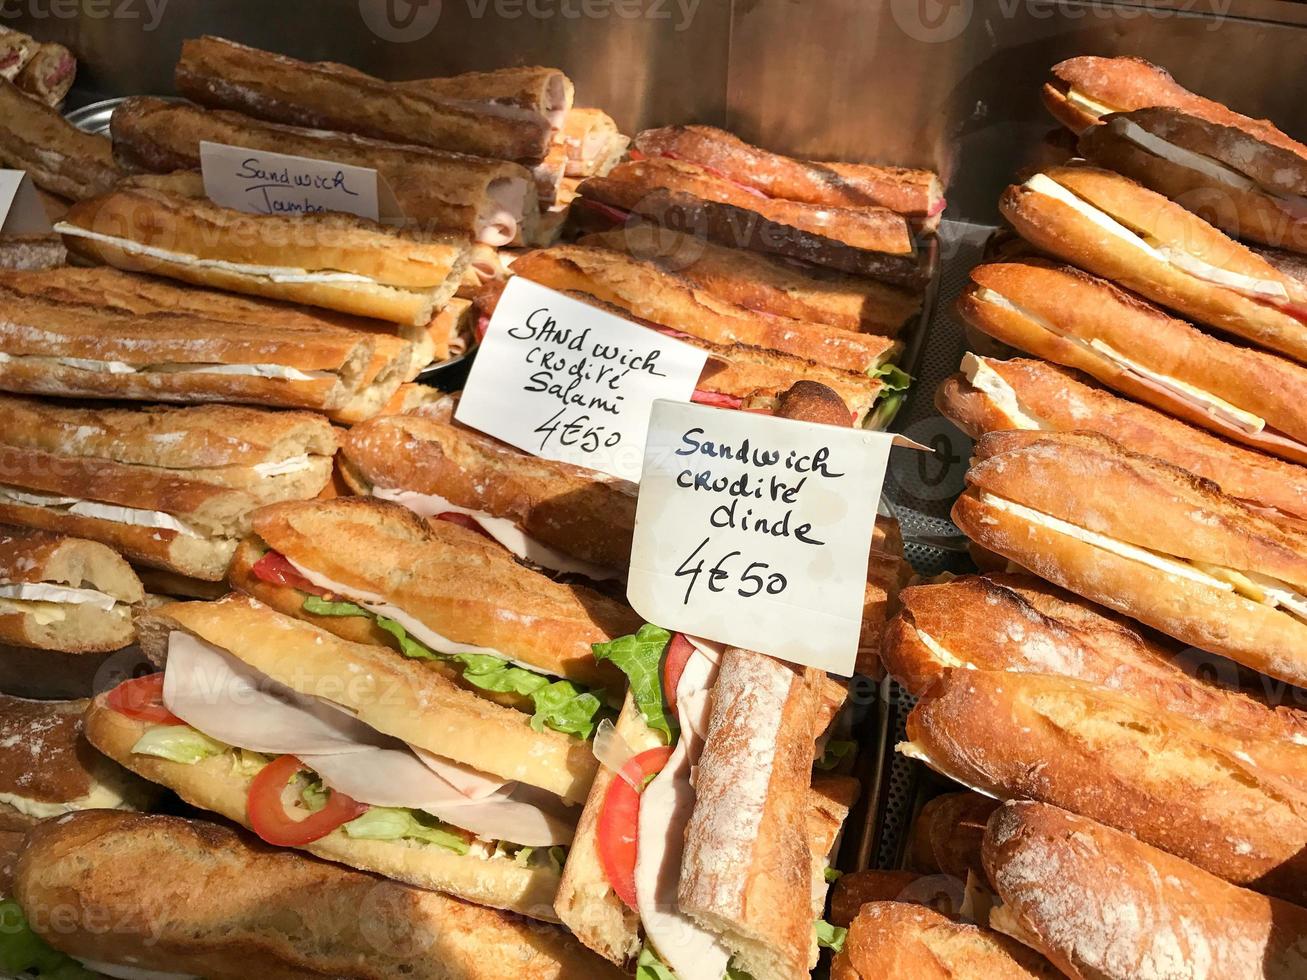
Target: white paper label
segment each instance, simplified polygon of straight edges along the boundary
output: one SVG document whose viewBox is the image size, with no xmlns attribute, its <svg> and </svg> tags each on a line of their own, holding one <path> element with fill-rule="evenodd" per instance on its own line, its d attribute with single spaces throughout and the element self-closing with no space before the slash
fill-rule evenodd
<svg viewBox="0 0 1307 980">
<path fill-rule="evenodd" d="M 457 420 L 534 455 L 579 465 L 635 482 L 640 479 L 651 407 L 657 398 L 686 402 L 692 397 L 708 356 L 703 351 L 525 279 L 514 276 L 505 287 L 478 352 L 456 412 Z"/>
<path fill-rule="evenodd" d="M 892 434 L 812 424 L 754 414 L 660 401 L 653 406 L 639 497 L 627 598 L 644 619 L 670 630 L 696 635 L 843 675 L 852 674 L 858 649 L 872 533 L 891 446 L 913 444 Z"/>
<path fill-rule="evenodd" d="M 0 170 L 0 235 L 37 235 L 51 233 L 52 226 L 34 185 L 23 170 Z"/>
<path fill-rule="evenodd" d="M 321 212 L 340 212 L 387 223 L 399 221 L 403 216 L 386 181 L 373 169 L 310 158 L 203 141 L 200 145 L 201 165 L 206 196 L 216 204 L 248 213 L 289 216 Z"/>
</svg>

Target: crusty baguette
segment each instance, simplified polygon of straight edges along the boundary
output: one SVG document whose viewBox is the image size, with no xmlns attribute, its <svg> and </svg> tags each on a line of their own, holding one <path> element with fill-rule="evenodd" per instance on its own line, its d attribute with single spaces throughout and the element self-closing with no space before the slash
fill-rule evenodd
<svg viewBox="0 0 1307 980">
<path fill-rule="evenodd" d="M 856 372 L 872 371 L 897 353 L 899 345 L 887 338 L 854 333 L 825 325 L 756 311 L 717 298 L 680 276 L 665 271 L 658 265 L 611 249 L 573 245 L 563 245 L 530 253 L 514 262 L 513 273 L 560 291 L 579 291 L 630 311 L 642 320 L 719 345 L 743 344 L 807 358 L 835 369 Z"/>
<path fill-rule="evenodd" d="M 506 107 L 513 107 L 545 116 L 555 133 L 561 129 L 570 115 L 574 97 L 574 86 L 570 78 L 559 69 L 540 66 L 514 66 L 484 71 L 470 71 L 451 76 L 419 79 L 397 83 L 399 88 L 425 93 L 443 101 L 477 107 L 492 113 Z"/>
<path fill-rule="evenodd" d="M 1000 912 L 1003 928 L 1043 952 L 1067 976 L 1087 980 L 1154 980 L 1202 975 L 1229 980 L 1296 980 L 1303 975 L 1303 949 L 1307 939 L 1307 910 L 1239 888 L 1124 834 L 1043 803 L 1008 803 L 992 817 L 985 840 L 985 864 L 1004 904 L 990 921 L 994 926 Z"/>
<path fill-rule="evenodd" d="M 614 120 L 602 110 L 592 107 L 574 108 L 567 112 L 560 136 L 567 153 L 566 177 L 573 180 L 608 173 L 625 154 L 630 144 L 630 138 L 620 133 Z M 559 203 L 571 203 L 561 198 Z"/>
<path fill-rule="evenodd" d="M 332 161 L 376 170 L 391 188 L 406 219 L 426 231 L 443 230 L 472 236 L 475 241 L 487 235 L 492 245 L 521 244 L 540 218 L 531 174 L 518 164 L 341 134 L 271 123 L 238 113 L 206 110 L 193 105 L 137 96 L 116 107 L 112 120 L 115 159 L 127 169 L 160 172 L 200 168 L 200 142 L 205 141 Z M 515 212 L 513 233 L 494 237 L 489 222 L 493 205 L 502 202 Z"/>
<path fill-rule="evenodd" d="M 64 120 L 57 110 L 30 97 L 11 82 L 0 78 L 0 164 L 8 168 L 25 170 L 37 186 L 46 191 L 73 200 L 85 199 L 108 192 L 122 175 L 113 159 L 111 143 L 106 137 L 83 132 Z"/>
<path fill-rule="evenodd" d="M 1103 228 L 1067 203 L 1026 184 L 1010 186 L 1001 197 L 1000 210 L 1022 236 L 1040 249 L 1205 324 L 1299 361 L 1307 361 L 1307 324 L 1293 311 L 1307 308 L 1307 288 L 1179 205 L 1119 175 L 1087 166 L 1054 167 L 1040 175 L 1126 228 L 1147 237 L 1153 252 L 1147 252 Z M 1219 274 L 1232 273 L 1256 279 L 1282 294 L 1277 301 L 1263 301 L 1199 277 L 1158 256 L 1157 249 L 1173 249 L 1175 253 L 1217 268 Z"/>
<path fill-rule="evenodd" d="M 6 27 L 0 27 L 0 78 L 12 82 L 39 48 L 39 42 L 25 33 Z"/>
<path fill-rule="evenodd" d="M 923 906 L 891 901 L 876 901 L 864 906 L 850 927 L 843 951 L 836 956 L 831 968 L 831 980 L 879 980 L 892 977 L 911 977 L 925 980 L 1052 980 L 1062 975 L 1040 956 L 1013 939 L 969 923 L 959 922 Z"/>
<path fill-rule="evenodd" d="M 0 525 L 0 586 L 44 585 L 94 591 L 109 596 L 115 603 L 108 610 L 92 603 L 61 602 L 54 606 L 39 603 L 31 605 L 14 598 L 0 598 L 0 643 L 75 654 L 110 652 L 128 645 L 135 637 L 130 606 L 142 602 L 145 596 L 139 580 L 125 560 L 111 549 L 99 543 L 38 531 Z"/>
<path fill-rule="evenodd" d="M 470 429 L 416 415 L 383 416 L 351 430 L 342 441 L 342 462 L 365 490 L 395 490 L 438 495 L 454 504 L 514 521 L 528 534 L 547 545 L 588 562 L 623 571 L 629 563 L 635 504 L 634 486 L 567 464 L 529 456 Z"/>
<path fill-rule="evenodd" d="M 1099 436 L 1011 432 L 987 434 L 977 445 L 977 462 L 968 473 L 968 491 L 954 504 L 953 519 L 972 540 L 1052 582 L 1187 642 L 1291 683 L 1307 682 L 1307 625 L 1293 615 L 1209 581 L 1194 564 L 1151 566 L 1140 551 L 1126 556 L 1047 523 L 1046 517 L 1167 557 L 1267 574 L 1301 590 L 1307 563 L 1307 534 L 1280 526 L 1219 493 L 1215 486 L 1158 460 L 1129 453 Z M 1011 504 L 1030 509 L 1030 513 L 1012 511 Z"/>
<path fill-rule="evenodd" d="M 628 214 L 679 229 L 691 229 L 725 246 L 749 248 L 877 279 L 901 286 L 920 287 L 929 278 L 922 253 L 918 253 L 906 220 L 890 210 L 829 208 L 761 197 L 698 166 L 668 158 L 653 158 L 619 164 L 605 176 L 586 179 L 579 188 L 581 203 L 594 202 L 606 209 L 603 213 L 624 218 Z"/>
<path fill-rule="evenodd" d="M 841 874 L 831 890 L 830 908 L 827 919 L 832 925 L 847 929 L 857 917 L 864 905 L 875 902 L 908 901 L 901 897 L 906 890 L 924 877 L 918 871 L 865 869 L 860 871 Z"/>
<path fill-rule="evenodd" d="M 77 67 L 77 61 L 69 49 L 58 43 L 42 43 L 14 79 L 15 86 L 35 99 L 55 108 L 60 106 L 74 83 Z"/>
<path fill-rule="evenodd" d="M 327 63 L 309 63 L 210 36 L 185 41 L 174 77 L 179 92 L 190 100 L 209 107 L 235 110 L 272 121 L 318 129 L 341 131 L 399 143 L 414 143 L 497 159 L 539 162 L 548 153 L 552 133 L 549 119 L 534 111 L 505 106 L 492 113 L 477 105 L 461 105 L 423 91 L 420 85 L 385 82 L 346 66 Z"/>
<path fill-rule="evenodd" d="M 891 674 L 913 694 L 922 695 L 947 671 L 964 663 L 979 669 L 1066 676 L 1154 701 L 1162 709 L 1188 715 L 1207 723 L 1241 729 L 1254 736 L 1307 743 L 1307 713 L 1285 706 L 1272 708 L 1234 689 L 1203 681 L 1181 665 L 1179 645 L 1165 643 L 1141 632 L 1139 626 L 1027 575 L 993 573 L 983 576 L 966 576 L 944 583 L 910 587 L 901 593 L 902 610 L 889 624 L 881 654 Z"/>
<path fill-rule="evenodd" d="M 439 755 L 509 780 L 521 781 L 578 802 L 585 796 L 597 766 L 588 742 L 547 729 L 536 733 L 527 715 L 507 710 L 456 686 L 443 674 L 386 648 L 347 641 L 314 626 L 276 612 L 247 597 L 232 595 L 216 602 L 173 603 L 154 610 L 137 620 L 143 649 L 157 664 L 166 662 L 168 634 L 180 629 L 227 651 L 269 677 L 307 694 L 332 692 L 331 699 L 379 731 Z M 348 683 L 350 663 L 362 668 L 368 683 Z"/>
<path fill-rule="evenodd" d="M 88 701 L 36 701 L 0 694 L 0 830 L 25 830 L 45 818 L 84 809 L 146 809 L 158 794 L 148 785 L 95 751 L 83 736 L 83 716 L 88 706 Z"/>
<path fill-rule="evenodd" d="M 1047 675 L 955 669 L 933 684 L 908 717 L 906 750 L 946 775 L 1002 799 L 1038 799 L 1116 827 L 1233 882 L 1299 903 L 1307 899 L 1307 788 L 1301 774 L 1307 747 L 1273 739 L 1255 739 L 1245 730 L 1221 729 L 1157 707 L 1151 699 L 1113 692 L 1081 681 Z"/>
<path fill-rule="evenodd" d="M 718 298 L 753 310 L 873 334 L 895 336 L 921 311 L 921 295 L 867 279 L 816 266 L 808 266 L 756 252 L 716 244 L 705 238 L 640 222 L 618 229 L 584 236 L 579 243 L 619 250 L 656 263 Z"/>
<path fill-rule="evenodd" d="M 1236 126 L 1217 124 L 1172 108 L 1152 107 L 1112 116 L 1083 134 L 1079 142 L 1080 154 L 1098 166 L 1121 173 L 1182 205 L 1230 235 L 1300 252 L 1307 250 L 1307 222 L 1303 221 L 1300 202 L 1307 185 L 1307 152 L 1297 153 L 1268 143 Z M 1140 145 L 1152 136 L 1183 151 L 1199 154 L 1207 163 L 1193 166 Z M 1226 179 L 1219 179 L 1208 172 L 1213 164 L 1222 168 Z"/>
<path fill-rule="evenodd" d="M 969 323 L 992 337 L 1032 355 L 1083 371 L 1112 389 L 1228 438 L 1299 463 L 1307 463 L 1307 420 L 1300 408 L 1307 400 L 1307 367 L 1276 355 L 1248 349 L 1209 336 L 1106 281 L 1071 268 L 1036 261 L 985 264 L 972 269 L 971 282 L 959 298 L 958 308 Z M 1256 431 L 1213 410 L 1211 404 L 1149 378 L 1131 364 L 1216 398 L 1263 421 Z"/>
<path fill-rule="evenodd" d="M 964 882 L 971 872 L 984 881 L 984 871 L 980 858 L 981 842 L 986 822 L 998 804 L 994 799 L 971 791 L 943 793 L 927 801 L 913 822 L 908 847 L 907 862 L 912 868 L 923 873 L 949 875 Z"/>
<path fill-rule="evenodd" d="M 963 360 L 963 373 L 948 378 L 938 387 L 935 402 L 940 411 L 974 439 L 990 431 L 1035 428 L 1060 432 L 1091 431 L 1114 439 L 1133 452 L 1158 457 L 1218 484 L 1224 493 L 1278 517 L 1299 521 L 1307 520 L 1307 469 L 1228 442 L 1150 408 L 1123 399 L 1093 385 L 1081 373 L 1032 359 L 997 360 L 969 355 Z M 1000 385 L 998 394 L 985 389 Z"/>
<path fill-rule="evenodd" d="M 816 962 L 816 941 L 808 904 L 795 899 L 813 892 L 811 848 L 794 830 L 805 820 L 811 776 L 812 743 L 821 671 L 797 668 L 750 651 L 727 649 L 712 694 L 711 715 L 699 764 L 695 807 L 686 831 L 679 894 L 680 909 L 722 937 L 743 969 L 759 980 L 796 980 L 807 977 Z"/>
<path fill-rule="evenodd" d="M 771 152 L 749 144 L 727 131 L 706 126 L 690 125 L 647 130 L 635 136 L 634 147 L 647 156 L 667 156 L 701 165 L 732 181 L 741 183 L 773 197 L 827 207 L 846 208 L 886 208 L 908 217 L 918 226 L 934 227 L 943 208 L 943 190 L 937 175 L 929 171 L 865 164 L 805 161 Z"/>
<path fill-rule="evenodd" d="M 643 621 L 627 606 L 583 586 L 563 585 L 518 564 L 505 550 L 477 533 L 444 521 L 427 522 L 397 504 L 375 499 L 347 497 L 328 501 L 287 502 L 262 509 L 254 515 L 253 530 L 262 544 L 286 556 L 298 567 L 360 594 L 381 595 L 435 632 L 456 642 L 500 651 L 505 658 L 530 664 L 544 672 L 606 691 L 616 699 L 625 679 L 611 663 L 595 661 L 591 646 L 635 632 Z M 405 570 L 401 579 L 392 574 L 396 566 Z"/>
<path fill-rule="evenodd" d="M 25 271 L 44 270 L 63 266 L 67 260 L 67 251 L 60 236 L 52 233 L 45 234 L 0 235 L 0 270 L 12 270 Z"/>
<path fill-rule="evenodd" d="M 215 980 L 241 980 L 253 976 L 275 980 L 333 976 L 377 980 L 403 976 L 418 980 L 565 980 L 588 977 L 616 980 L 621 975 L 562 932 L 433 892 L 265 846 L 227 827 L 169 816 L 144 816 L 98 812 L 44 825 L 30 836 L 19 863 L 17 895 L 29 918 L 55 947 L 86 960 L 175 973 L 181 971 Z M 128 880 L 154 889 L 147 902 L 121 884 Z M 110 931 L 97 924 L 106 920 L 116 923 Z M 67 909 L 68 919 L 53 913 Z"/>
<path fill-rule="evenodd" d="M 291 217 L 238 212 L 143 181 L 123 184 L 110 193 L 74 205 L 56 229 L 63 234 L 70 249 L 85 257 L 129 271 L 150 272 L 198 285 L 318 306 L 345 313 L 419 326 L 425 325 L 453 294 L 471 256 L 465 241 L 390 228 L 348 214 L 324 213 Z M 295 278 L 306 273 L 333 278 L 304 281 Z"/>
<path fill-rule="evenodd" d="M 458 853 L 439 846 L 411 846 L 404 841 L 355 839 L 339 829 L 301 849 L 315 856 L 481 904 L 513 911 L 538 919 L 554 920 L 552 904 L 559 877 L 546 865 L 527 866 L 508 859 L 488 859 Z M 100 752 L 144 778 L 172 790 L 186 802 L 248 828 L 247 798 L 254 776 L 237 767 L 228 752 L 189 765 L 154 756 L 134 753 L 133 748 L 151 725 L 112 710 L 101 695 L 92 702 L 85 716 L 86 737 Z"/>
</svg>

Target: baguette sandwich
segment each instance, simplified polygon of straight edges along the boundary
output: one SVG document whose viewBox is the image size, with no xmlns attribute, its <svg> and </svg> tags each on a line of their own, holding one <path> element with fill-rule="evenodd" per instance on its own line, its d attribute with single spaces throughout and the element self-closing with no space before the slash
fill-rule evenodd
<svg viewBox="0 0 1307 980">
<path fill-rule="evenodd" d="M 1298 146 L 1297 151 L 1268 143 L 1238 127 L 1210 121 L 1175 109 L 1154 107 L 1109 116 L 1080 137 L 1079 153 L 1099 167 L 1116 171 L 1177 202 L 1233 236 L 1301 253 L 1307 250 L 1307 147 Z"/>
<path fill-rule="evenodd" d="M 36 49 L 13 79 L 14 83 L 29 96 L 56 109 L 62 105 L 75 80 L 77 68 L 77 61 L 69 49 L 58 43 L 44 42 L 38 44 Z"/>
<path fill-rule="evenodd" d="M 412 326 L 426 325 L 454 294 L 471 256 L 465 241 L 393 228 L 341 213 L 315 213 L 296 216 L 253 214 L 223 208 L 177 189 L 174 182 L 143 179 L 122 184 L 109 194 L 77 203 L 56 226 L 71 250 L 85 258 L 131 271 L 154 273 L 198 285 L 305 304 Z"/>
<path fill-rule="evenodd" d="M 1067 977 L 1130 980 L 1145 977 L 1188 977 L 1201 967 L 1206 976 L 1243 980 L 1294 980 L 1302 974 L 1304 944 L 1307 940 L 1307 910 L 1239 888 L 1128 835 L 1040 802 L 1008 803 L 992 817 L 985 839 L 985 864 L 1004 904 L 991 915 L 990 923 L 1045 954 Z"/>
<path fill-rule="evenodd" d="M 441 230 L 471 236 L 471 240 L 495 247 L 523 244 L 534 236 L 539 213 L 531 174 L 518 164 L 340 134 L 270 123 L 234 112 L 209 111 L 194 105 L 136 96 L 117 107 L 112 118 L 114 158 L 128 170 L 162 173 L 201 167 L 201 142 L 226 144 L 374 169 L 389 185 L 406 219 L 425 231 Z"/>
<path fill-rule="evenodd" d="M 1307 367 L 1286 359 L 1215 339 L 1104 281 L 1068 267 L 1027 261 L 982 265 L 975 268 L 957 306 L 968 323 L 992 337 L 1028 353 L 1084 372 L 1111 388 L 1227 438 L 1298 463 L 1307 463 L 1307 417 L 1300 408 L 1307 402 Z"/>
<path fill-rule="evenodd" d="M 596 753 L 604 762 L 583 813 L 557 900 L 558 917 L 588 946 L 618 965 L 634 963 L 656 976 L 663 970 L 680 980 L 721 980 L 733 968 L 760 980 L 807 978 L 816 961 L 819 937 L 834 938 L 819 921 L 827 887 L 822 873 L 857 790 L 856 781 L 841 777 L 812 778 L 814 740 L 826 726 L 822 698 L 826 679 L 819 671 L 798 669 L 749 651 L 721 648 L 646 625 L 636 634 L 595 649 L 596 657 L 613 661 L 632 677 L 631 692 L 615 727 L 596 738 Z"/>
<path fill-rule="evenodd" d="M 945 208 L 942 186 L 937 175 L 929 171 L 851 163 L 805 161 L 766 151 L 746 143 L 729 132 L 710 127 L 693 125 L 647 130 L 635 137 L 635 148 L 642 156 L 686 161 L 702 167 L 715 175 L 770 198 L 832 208 L 862 209 L 884 208 L 908 217 L 916 228 L 934 231 Z"/>
<path fill-rule="evenodd" d="M 1090 435 L 1012 432 L 990 433 L 977 444 L 964 495 L 953 505 L 953 520 L 973 541 L 1045 579 L 1207 651 L 1220 654 L 1270 676 L 1299 685 L 1307 679 L 1307 533 L 1279 525 L 1219 492 L 1212 484 L 1159 460 L 1126 452 L 1108 438 Z"/>
<path fill-rule="evenodd" d="M 227 406 L 146 409 L 78 408 L 0 395 L 0 410 L 7 422 L 0 434 L 0 448 L 7 474 L 0 488 L 0 522 L 74 535 L 105 543 L 135 562 L 212 582 L 222 578 L 239 539 L 248 531 L 251 512 L 265 502 L 316 497 L 330 479 L 336 436 L 325 418 L 307 413 L 277 413 Z"/>
<path fill-rule="evenodd" d="M 488 740 L 502 770 L 564 764 L 549 735 L 524 725 L 514 732 L 477 713 L 446 709 L 458 690 L 443 674 L 382 647 L 353 643 L 243 597 L 231 596 L 217 602 L 168 604 L 141 619 L 142 644 L 164 671 L 125 682 L 92 702 L 86 717 L 86 737 L 101 751 L 141 776 L 170 788 L 186 801 L 251 829 L 269 844 L 303 849 L 319 857 L 476 902 L 549 920 L 565 848 L 571 842 L 578 813 L 558 795 L 474 768 L 451 757 L 462 744 Z"/>
<path fill-rule="evenodd" d="M 99 812 L 43 824 L 30 835 L 18 861 L 15 894 L 38 935 L 87 967 L 120 977 L 202 976 L 209 980 L 341 978 L 381 980 L 402 976 L 417 980 L 569 980 L 580 977 L 615 980 L 621 975 L 561 931 L 429 891 L 266 846 L 230 828 L 176 817 Z"/>
<path fill-rule="evenodd" d="M 999 208 L 1019 233 L 1037 248 L 1183 314 L 1190 319 L 1301 362 L 1307 360 L 1307 287 L 1180 206 L 1118 174 L 1085 166 L 1052 168 L 1006 190 Z"/>
<path fill-rule="evenodd" d="M 518 66 L 485 71 L 471 71 L 452 76 L 421 79 L 398 83 L 400 88 L 424 93 L 439 100 L 493 114 L 498 112 L 512 119 L 522 111 L 545 117 L 555 136 L 563 130 L 571 113 L 574 99 L 574 86 L 570 78 L 558 69 L 538 66 Z"/>
<path fill-rule="evenodd" d="M 657 263 L 664 271 L 675 274 L 716 298 L 755 311 L 807 322 L 821 323 L 851 331 L 894 337 L 922 310 L 921 296 L 872 280 L 741 249 L 727 248 L 705 239 L 648 224 L 634 224 L 621 229 L 584 236 L 579 244 L 606 247 Z"/>
<path fill-rule="evenodd" d="M 12 83 L 40 47 L 40 43 L 25 33 L 5 27 L 0 27 L 0 77 Z"/>
<path fill-rule="evenodd" d="M 1236 445 L 1147 407 L 1116 396 L 1093 385 L 1079 373 L 1033 359 L 996 360 L 967 353 L 960 373 L 945 380 L 936 392 L 936 403 L 941 412 L 975 440 L 990 431 L 1033 430 L 1062 432 L 1091 431 L 1114 439 L 1132 452 L 1158 457 L 1219 485 L 1224 493 L 1265 514 L 1300 527 L 1307 518 L 1307 469 Z"/>
<path fill-rule="evenodd" d="M 23 831 L 48 818 L 86 809 L 145 809 L 159 796 L 155 789 L 94 750 L 83 736 L 83 717 L 88 701 L 36 701 L 0 694 L 0 831 Z"/>
<path fill-rule="evenodd" d="M 620 133 L 614 120 L 599 108 L 573 108 L 566 115 L 560 136 L 565 148 L 566 156 L 565 176 L 571 178 L 582 178 L 607 174 L 625 155 L 631 140 Z"/>
<path fill-rule="evenodd" d="M 639 619 L 623 604 L 584 587 L 563 585 L 518 564 L 507 551 L 475 532 L 447 521 L 426 522 L 401 506 L 379 499 L 345 498 L 273 505 L 255 514 L 252 537 L 239 548 L 229 573 L 232 584 L 275 609 L 353 641 L 384 645 L 396 659 L 411 658 L 444 689 L 442 721 L 463 732 L 456 740 L 447 735 L 442 751 L 459 762 L 505 778 L 517 779 L 573 800 L 584 797 L 596 767 L 587 742 L 609 703 L 620 703 L 623 676 L 611 666 L 594 661 L 591 647 L 632 631 Z"/>
<path fill-rule="evenodd" d="M 64 119 L 58 111 L 31 98 L 11 82 L 0 78 L 0 164 L 7 168 L 25 170 L 36 185 L 43 190 L 67 199 L 80 200 L 107 193 L 123 175 L 113 159 L 111 142 L 103 136 L 82 132 Z"/>
<path fill-rule="evenodd" d="M 985 873 L 981 859 L 981 845 L 987 820 L 999 804 L 993 798 L 971 791 L 945 792 L 927 801 L 912 822 L 905 861 L 907 866 L 923 874 L 947 876 L 965 883 L 970 875 L 984 883 Z"/>
<path fill-rule="evenodd" d="M 344 132 L 397 143 L 419 145 L 498 159 L 538 164 L 550 150 L 555 126 L 549 115 L 535 109 L 433 94 L 432 89 L 442 87 L 441 79 L 398 83 L 383 81 L 349 67 L 332 63 L 308 63 L 208 35 L 184 42 L 175 74 L 176 89 L 185 97 L 205 107 L 237 111 L 269 121 L 315 129 Z"/>
</svg>

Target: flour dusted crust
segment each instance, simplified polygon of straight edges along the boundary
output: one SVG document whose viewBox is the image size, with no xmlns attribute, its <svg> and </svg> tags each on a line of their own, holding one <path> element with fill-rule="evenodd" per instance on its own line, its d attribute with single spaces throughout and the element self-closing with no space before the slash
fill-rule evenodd
<svg viewBox="0 0 1307 980">
<path fill-rule="evenodd" d="M 1114 826 L 1228 880 L 1299 903 L 1307 896 L 1307 786 L 1301 775 L 1307 747 L 1278 740 L 1256 739 L 1246 730 L 1221 729 L 1157 707 L 1151 699 L 1107 691 L 1091 683 L 1047 675 L 955 669 L 930 688 L 908 718 L 907 738 L 940 772 L 1003 799 L 1038 799 Z"/>
<path fill-rule="evenodd" d="M 1091 384 L 1083 374 L 1030 358 L 1001 361 L 986 358 L 984 363 L 1012 388 L 1023 411 L 1047 430 L 1064 432 L 1093 431 L 1116 440 L 1132 452 L 1158 457 L 1215 482 L 1229 495 L 1281 517 L 1307 521 L 1307 469 L 1234 445 L 1154 410 L 1116 396 Z M 1023 424 L 960 374 L 945 380 L 937 391 L 936 403 L 940 411 L 974 439 L 989 431 L 1023 428 Z"/>
<path fill-rule="evenodd" d="M 0 164 L 7 168 L 25 170 L 36 185 L 46 191 L 75 201 L 107 192 L 122 175 L 113 158 L 109 140 L 102 136 L 85 133 L 63 119 L 59 111 L 28 96 L 10 81 L 0 79 Z"/>
<path fill-rule="evenodd" d="M 460 855 L 443 847 L 394 841 L 351 839 L 342 829 L 302 848 L 315 856 L 471 901 L 540 919 L 553 920 L 552 904 L 559 877 L 546 865 L 522 865 L 510 859 L 487 860 L 471 855 Z M 248 828 L 247 796 L 254 777 L 238 771 L 227 754 L 210 757 L 190 766 L 157 757 L 134 754 L 131 750 L 150 726 L 109 709 L 102 697 L 95 699 L 87 710 L 85 725 L 87 739 L 107 756 L 146 779 L 169 788 L 192 805 L 207 810 Z"/>
<path fill-rule="evenodd" d="M 1206 964 L 1207 976 L 1246 980 L 1292 980 L 1303 975 L 1307 914 L 1302 908 L 1237 887 L 1130 836 L 1044 803 L 1009 803 L 991 818 L 985 841 L 985 864 L 1002 900 L 1005 931 L 1019 933 L 1069 976 L 1110 980 L 1187 975 L 1195 964 Z"/>
</svg>

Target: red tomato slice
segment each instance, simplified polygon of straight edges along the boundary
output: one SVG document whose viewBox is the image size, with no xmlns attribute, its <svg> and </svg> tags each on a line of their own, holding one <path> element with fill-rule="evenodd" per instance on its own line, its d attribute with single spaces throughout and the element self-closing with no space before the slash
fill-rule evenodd
<svg viewBox="0 0 1307 980">
<path fill-rule="evenodd" d="M 443 521 L 460 526 L 477 533 L 487 538 L 491 537 L 475 519 L 469 515 L 453 512 L 446 512 L 436 515 L 437 519 Z"/>
<path fill-rule="evenodd" d="M 617 778 L 612 781 L 606 793 L 597 826 L 597 845 L 601 862 L 607 881 L 624 904 L 634 910 L 636 906 L 634 875 L 636 860 L 640 793 L 631 784 L 642 787 L 647 779 L 661 771 L 673 751 L 670 747 L 658 747 L 639 754 L 626 762 Z"/>
<path fill-rule="evenodd" d="M 672 637 L 664 657 L 663 680 L 664 698 L 671 714 L 675 715 L 677 708 L 676 694 L 678 684 L 687 663 L 694 651 L 694 647 L 682 633 L 676 633 Z"/>
<path fill-rule="evenodd" d="M 329 591 L 315 586 L 306 578 L 279 552 L 270 551 L 251 566 L 251 573 L 260 580 L 271 584 L 289 587 L 312 594 L 325 597 L 331 595 Z"/>
<path fill-rule="evenodd" d="M 691 400 L 694 403 L 729 409 L 740 409 L 743 405 L 743 399 L 727 394 L 697 390 L 693 394 Z"/>
<path fill-rule="evenodd" d="M 181 725 L 186 723 L 173 714 L 164 706 L 162 697 L 164 674 L 160 672 L 124 681 L 107 694 L 106 703 L 112 709 L 133 719 L 167 725 Z"/>
<path fill-rule="evenodd" d="M 369 807 L 333 790 L 329 790 L 326 806 L 300 820 L 291 816 L 286 809 L 283 796 L 287 783 L 305 768 L 296 757 L 284 754 L 262 769 L 254 778 L 247 798 L 247 814 L 251 828 L 265 842 L 280 846 L 301 846 L 323 838 L 342 825 L 366 812 Z"/>
</svg>

